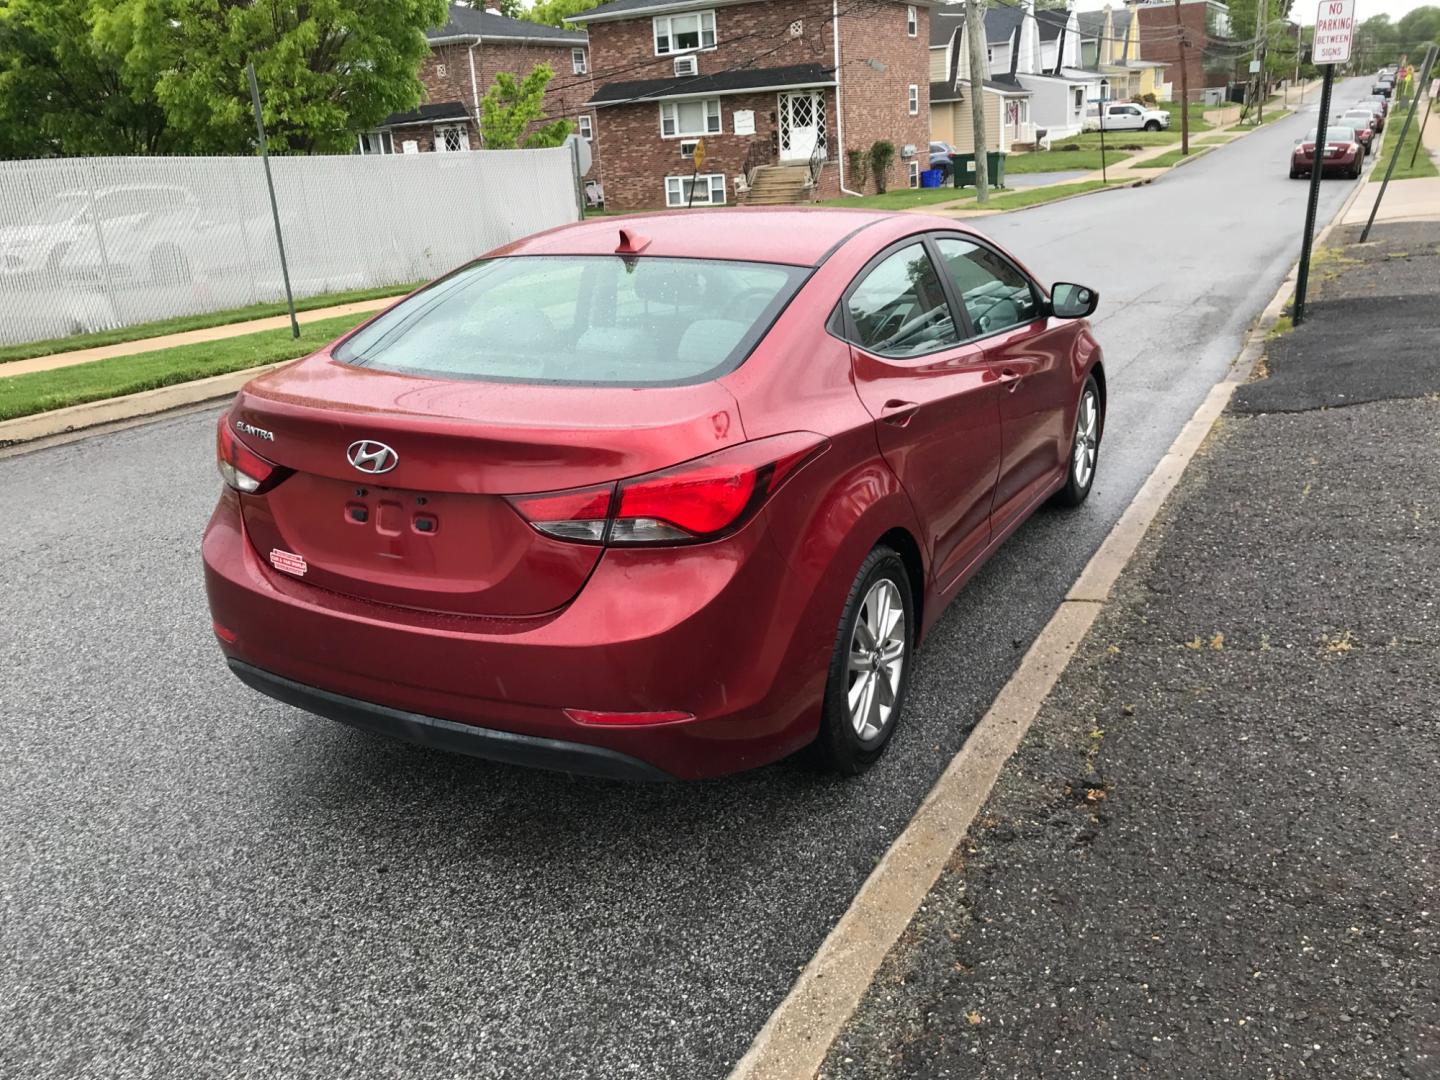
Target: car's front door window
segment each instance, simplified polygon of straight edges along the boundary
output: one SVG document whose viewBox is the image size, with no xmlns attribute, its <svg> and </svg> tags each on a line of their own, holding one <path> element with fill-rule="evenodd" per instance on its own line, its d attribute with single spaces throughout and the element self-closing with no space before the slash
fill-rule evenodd
<svg viewBox="0 0 1440 1080">
<path fill-rule="evenodd" d="M 916 242 L 898 250 L 872 269 L 854 289 L 847 303 L 856 333 L 856 343 L 867 350 L 885 356 L 902 358 L 930 353 L 958 342 L 959 336 L 940 278 L 922 243 Z"/>
<path fill-rule="evenodd" d="M 938 238 L 937 245 L 942 263 L 963 303 L 976 336 L 985 337 L 1032 321 L 1039 315 L 1039 306 L 1031 283 L 1015 266 L 990 248 L 957 238 Z"/>
</svg>

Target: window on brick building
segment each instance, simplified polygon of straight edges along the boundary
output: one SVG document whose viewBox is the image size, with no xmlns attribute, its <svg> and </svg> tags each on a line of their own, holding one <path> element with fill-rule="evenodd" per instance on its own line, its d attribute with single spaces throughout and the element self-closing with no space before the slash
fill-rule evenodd
<svg viewBox="0 0 1440 1080">
<path fill-rule="evenodd" d="M 388 131 L 379 131 L 361 132 L 358 137 L 358 152 L 365 155 L 384 154 L 392 154 L 396 152 L 393 143 L 392 132 Z"/>
<path fill-rule="evenodd" d="M 574 74 L 586 74 L 588 71 L 587 55 L 585 50 L 581 48 L 572 49 L 572 69 Z"/>
<path fill-rule="evenodd" d="M 910 188 L 919 188 L 920 184 L 920 170 L 919 163 L 913 161 L 908 164 L 908 179 Z"/>
<path fill-rule="evenodd" d="M 906 10 L 907 28 L 907 35 L 915 38 L 918 34 L 918 14 L 915 5 L 908 5 Z"/>
<path fill-rule="evenodd" d="M 577 117 L 577 132 L 580 137 L 589 140 L 593 138 L 593 122 L 591 116 L 587 114 L 582 114 Z"/>
<path fill-rule="evenodd" d="M 913 84 L 908 87 L 908 110 L 910 115 L 918 115 L 920 102 L 919 90 L 918 86 Z"/>
<path fill-rule="evenodd" d="M 660 103 L 660 112 L 662 137 L 668 138 L 701 136 L 720 133 L 722 129 L 721 103 L 718 98 L 700 100 Z"/>
<path fill-rule="evenodd" d="M 654 41 L 656 56 L 696 50 L 716 48 L 715 12 L 705 11 L 657 17 L 653 20 Z"/>
<path fill-rule="evenodd" d="M 670 176 L 665 179 L 666 207 L 706 206 L 723 205 L 726 201 L 726 182 L 724 174 L 710 174 L 695 176 Z"/>
<path fill-rule="evenodd" d="M 434 126 L 434 147 L 437 152 L 448 152 L 467 151 L 471 148 L 468 129 L 466 124 L 447 124 Z"/>
</svg>

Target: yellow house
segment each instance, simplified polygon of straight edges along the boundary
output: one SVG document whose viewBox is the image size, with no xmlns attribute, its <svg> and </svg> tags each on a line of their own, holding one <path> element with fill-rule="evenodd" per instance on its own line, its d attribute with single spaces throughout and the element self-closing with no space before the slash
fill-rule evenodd
<svg viewBox="0 0 1440 1080">
<path fill-rule="evenodd" d="M 1163 81 L 1165 64 L 1142 58 L 1139 19 L 1129 5 L 1117 10 L 1108 2 L 1103 9 L 1079 14 L 1082 67 L 1104 75 L 1107 86 L 1106 97 L 1115 100 L 1127 100 L 1152 95 L 1158 100 L 1171 100 L 1171 85 Z"/>
</svg>

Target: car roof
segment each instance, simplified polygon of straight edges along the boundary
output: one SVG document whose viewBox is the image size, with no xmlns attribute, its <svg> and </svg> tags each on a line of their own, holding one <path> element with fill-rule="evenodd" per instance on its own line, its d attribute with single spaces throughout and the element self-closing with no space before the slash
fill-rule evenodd
<svg viewBox="0 0 1440 1080">
<path fill-rule="evenodd" d="M 882 212 L 836 208 L 783 208 L 684 210 L 595 218 L 543 232 L 500 248 L 491 255 L 614 254 L 621 241 L 621 231 L 648 241 L 642 249 L 645 256 L 767 262 L 809 266 L 818 265 L 832 250 L 855 233 L 897 215 Z"/>
</svg>

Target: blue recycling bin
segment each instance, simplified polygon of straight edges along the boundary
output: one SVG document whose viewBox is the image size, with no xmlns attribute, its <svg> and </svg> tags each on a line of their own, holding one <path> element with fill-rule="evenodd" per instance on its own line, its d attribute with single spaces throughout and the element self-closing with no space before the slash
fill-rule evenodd
<svg viewBox="0 0 1440 1080">
<path fill-rule="evenodd" d="M 920 172 L 920 188 L 938 188 L 942 186 L 944 177 L 944 172 L 940 169 L 928 169 Z"/>
</svg>

